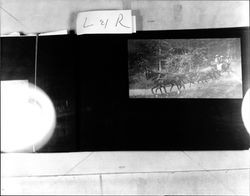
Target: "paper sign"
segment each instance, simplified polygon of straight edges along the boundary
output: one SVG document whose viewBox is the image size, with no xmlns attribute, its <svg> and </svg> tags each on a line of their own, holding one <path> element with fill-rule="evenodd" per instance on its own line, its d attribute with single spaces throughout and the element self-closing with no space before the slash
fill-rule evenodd
<svg viewBox="0 0 250 196">
<path fill-rule="evenodd" d="M 135 27 L 133 27 L 133 23 L 134 24 L 132 15 L 131 10 L 106 10 L 102 11 L 96 11 L 82 12 L 78 14 L 76 24 L 76 31 L 77 35 L 86 34 L 130 34 L 134 31 Z"/>
</svg>

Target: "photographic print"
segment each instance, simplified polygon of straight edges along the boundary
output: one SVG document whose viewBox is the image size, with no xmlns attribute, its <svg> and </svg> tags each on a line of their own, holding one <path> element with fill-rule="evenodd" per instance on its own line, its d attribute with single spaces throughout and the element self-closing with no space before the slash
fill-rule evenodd
<svg viewBox="0 0 250 196">
<path fill-rule="evenodd" d="M 132 39 L 128 40 L 128 63 L 129 85 L 129 97 L 132 98 L 224 98 L 242 98 L 242 74 L 241 53 L 240 38 L 214 38 L 210 39 Z"/>
</svg>

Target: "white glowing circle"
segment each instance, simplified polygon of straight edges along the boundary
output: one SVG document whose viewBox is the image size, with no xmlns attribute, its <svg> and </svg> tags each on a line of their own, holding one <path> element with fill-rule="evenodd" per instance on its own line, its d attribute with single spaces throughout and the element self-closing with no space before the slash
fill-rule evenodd
<svg viewBox="0 0 250 196">
<path fill-rule="evenodd" d="M 56 123 L 56 115 L 55 110 L 53 104 L 50 99 L 45 92 L 31 84 L 26 81 L 1 81 L 1 151 L 6 152 L 31 152 L 35 149 L 36 151 L 46 144 L 51 137 L 53 133 Z"/>
<path fill-rule="evenodd" d="M 242 119 L 245 126 L 249 134 L 250 132 L 250 89 L 248 89 L 243 99 L 242 104 L 242 111 L 241 109 L 242 115 Z"/>
</svg>

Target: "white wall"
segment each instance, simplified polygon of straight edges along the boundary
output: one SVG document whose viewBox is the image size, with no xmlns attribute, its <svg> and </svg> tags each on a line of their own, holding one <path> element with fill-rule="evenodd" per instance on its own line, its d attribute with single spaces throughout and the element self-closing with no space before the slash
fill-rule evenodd
<svg viewBox="0 0 250 196">
<path fill-rule="evenodd" d="M 5 194 L 12 194 L 10 193 L 20 194 L 24 193 L 29 194 L 41 193 L 38 188 L 46 193 L 53 194 L 98 194 L 100 193 L 107 194 L 201 194 L 234 195 L 239 194 L 248 195 L 249 191 L 248 187 L 249 183 L 249 151 L 236 151 L 234 152 L 188 152 L 192 160 L 190 163 L 185 164 L 185 169 L 188 170 L 193 167 L 199 167 L 203 172 L 191 172 L 183 174 L 174 172 L 158 174 L 127 174 L 117 176 L 113 175 L 104 175 L 101 183 L 98 175 L 82 177 L 60 177 L 55 179 L 51 178 L 30 178 L 26 176 L 31 172 L 33 175 L 37 171 L 43 171 L 42 174 L 47 173 L 42 169 L 49 170 L 49 174 L 55 174 L 57 170 L 64 170 L 68 163 L 71 166 L 75 162 L 56 161 L 53 155 L 53 159 L 45 157 L 44 161 L 49 164 L 43 164 L 40 159 L 44 155 L 38 154 L 36 158 L 32 153 L 32 161 L 13 161 L 8 162 L 8 155 L 1 154 L 1 160 L 7 164 L 1 165 L 1 177 L 4 181 L 0 191 Z M 132 9 L 137 17 L 137 26 L 138 30 L 186 29 L 195 28 L 211 28 L 230 27 L 249 26 L 249 1 L 168 1 L 116 0 L 0 0 L 1 4 L 0 33 L 4 34 L 16 31 L 21 31 L 25 33 L 53 31 L 64 29 L 73 29 L 76 13 L 80 11 L 104 9 Z M 132 164 L 131 168 L 135 170 L 140 170 L 133 165 L 137 164 L 141 169 L 150 168 L 146 171 L 154 170 L 153 165 L 157 163 L 157 168 L 164 167 L 173 162 L 175 167 L 179 163 L 185 163 L 179 159 L 171 158 L 170 151 L 160 155 L 156 153 L 144 155 L 150 159 L 143 160 L 138 160 L 138 154 L 130 153 L 122 158 L 116 158 L 122 154 L 118 152 L 112 154 L 112 158 L 108 159 L 104 153 L 97 154 L 97 158 L 91 162 L 84 162 L 83 168 L 76 172 L 78 175 L 80 172 L 87 173 L 90 169 L 97 170 L 101 175 L 105 170 L 116 159 L 117 165 L 113 164 L 112 171 L 120 170 L 127 167 Z M 215 165 L 220 168 L 225 169 L 225 171 L 207 171 L 208 165 Z M 14 175 L 13 171 L 20 172 L 24 172 L 23 178 L 5 177 L 9 174 Z M 175 152 L 180 156 L 185 158 L 184 152 Z M 63 160 L 70 156 L 63 154 Z M 21 153 L 21 159 L 26 158 Z M 54 164 L 56 169 L 50 169 Z M 79 160 L 83 156 L 79 154 Z M 37 160 L 40 164 L 34 164 Z M 19 158 L 13 154 L 15 159 Z M 124 163 L 123 159 L 129 161 Z M 74 160 L 78 160 L 77 156 Z M 233 167 L 229 166 L 233 163 Z"/>
<path fill-rule="evenodd" d="M 231 27 L 245 26 L 249 26 L 249 1 L 201 1 L 197 0 L 191 1 L 161 1 L 153 0 L 154 1 L 137 0 L 57 0 L 2 0 L 1 7 L 1 34 L 17 31 L 22 31 L 26 33 L 52 31 L 64 29 L 70 29 L 74 28 L 75 19 L 77 12 L 89 10 L 112 9 L 132 9 L 137 16 L 137 26 L 138 30 L 150 30 L 173 29 L 208 28 Z"/>
<path fill-rule="evenodd" d="M 223 151 L 225 152 L 214 151 L 194 152 L 172 151 L 166 152 L 92 152 L 70 153 L 45 153 L 1 154 L 1 191 L 4 195 L 9 194 L 14 195 L 19 194 L 23 195 L 46 194 L 52 195 L 57 194 L 62 195 L 66 194 L 97 195 L 170 195 L 249 195 L 249 151 Z"/>
</svg>

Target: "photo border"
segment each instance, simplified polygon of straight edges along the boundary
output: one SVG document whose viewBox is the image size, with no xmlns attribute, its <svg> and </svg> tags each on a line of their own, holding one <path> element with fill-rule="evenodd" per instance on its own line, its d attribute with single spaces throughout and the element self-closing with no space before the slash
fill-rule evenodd
<svg viewBox="0 0 250 196">
<path fill-rule="evenodd" d="M 150 39 L 209 39 L 238 38 L 240 39 L 241 47 L 241 58 L 242 84 L 242 88 L 243 98 L 248 88 L 249 90 L 250 86 L 250 55 L 248 55 L 250 52 L 250 28 L 248 27 L 240 27 L 236 28 L 226 28 L 208 29 L 176 30 L 153 31 L 140 31 L 135 34 L 134 34 L 127 39 L 127 46 L 129 40 Z M 127 47 L 127 52 L 128 50 L 128 45 Z M 128 55 L 127 58 L 128 60 Z"/>
</svg>

